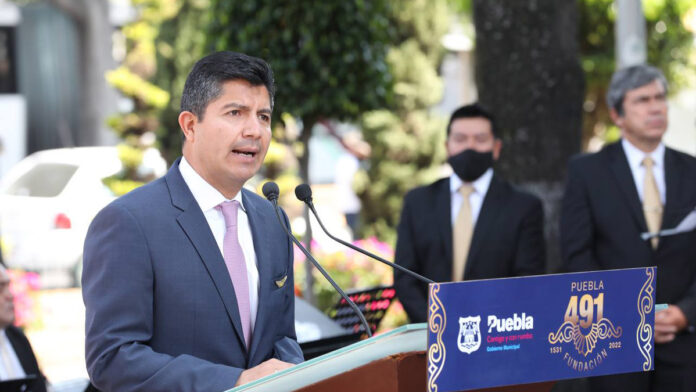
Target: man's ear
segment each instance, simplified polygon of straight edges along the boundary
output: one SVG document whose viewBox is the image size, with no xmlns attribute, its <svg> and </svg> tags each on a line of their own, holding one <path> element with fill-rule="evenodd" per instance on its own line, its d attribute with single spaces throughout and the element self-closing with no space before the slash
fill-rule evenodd
<svg viewBox="0 0 696 392">
<path fill-rule="evenodd" d="M 187 142 L 192 142 L 195 138 L 195 126 L 198 122 L 197 116 L 191 112 L 187 111 L 183 111 L 179 114 L 178 121 L 181 131 L 182 131 Z"/>
<path fill-rule="evenodd" d="M 499 159 L 501 150 L 502 148 L 502 140 L 498 138 L 494 138 L 493 154 L 493 158 L 495 162 Z"/>
<path fill-rule="evenodd" d="M 610 116 L 612 120 L 619 128 L 623 128 L 624 117 L 617 112 L 614 108 L 610 108 L 609 113 Z"/>
</svg>

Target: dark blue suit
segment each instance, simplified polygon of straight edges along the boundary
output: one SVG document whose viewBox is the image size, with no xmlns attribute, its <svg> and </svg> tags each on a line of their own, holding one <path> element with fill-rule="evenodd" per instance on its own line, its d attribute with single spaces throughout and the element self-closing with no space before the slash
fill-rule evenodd
<svg viewBox="0 0 696 392">
<path fill-rule="evenodd" d="M 537 197 L 517 189 L 494 174 L 484 199 L 474 230 L 463 278 L 465 280 L 484 279 L 539 274 L 544 274 L 545 258 L 545 244 L 543 234 L 543 211 L 541 202 Z M 398 237 L 395 254 L 396 263 L 421 274 L 437 282 L 447 282 L 452 280 L 453 239 L 452 234 L 450 181 L 448 177 L 426 186 L 415 188 L 406 195 L 399 225 L 397 229 Z M 395 269 L 394 280 L 398 296 L 411 322 L 427 322 L 428 296 L 427 285 Z"/>
<path fill-rule="evenodd" d="M 250 349 L 246 350 L 233 286 L 221 254 L 206 220 L 180 173 L 177 161 L 165 176 L 116 200 L 101 211 L 91 225 L 85 242 L 83 278 L 83 295 L 86 307 L 86 361 L 91 380 L 97 388 L 106 391 L 222 391 L 233 387 L 241 372 L 273 357 L 298 364 L 302 359 L 294 328 L 293 252 L 291 243 L 277 221 L 272 204 L 247 190 L 242 191 L 243 204 L 247 212 L 254 242 L 260 281 L 258 311 Z"/>
<path fill-rule="evenodd" d="M 563 202 L 560 228 L 562 253 L 566 270 L 570 272 L 657 266 L 656 303 L 676 304 L 683 312 L 691 326 L 696 325 L 696 231 L 661 238 L 657 249 L 653 250 L 649 242 L 642 239 L 640 235 L 648 230 L 637 188 L 621 142 L 606 145 L 600 152 L 574 157 L 569 163 L 567 184 Z M 646 372 L 595 378 L 589 381 L 593 391 L 696 391 L 696 334 L 683 330 L 672 342 L 655 345 L 655 374 Z M 661 229 L 676 227 L 696 206 L 696 158 L 666 147 L 664 159 L 666 198 Z"/>
</svg>

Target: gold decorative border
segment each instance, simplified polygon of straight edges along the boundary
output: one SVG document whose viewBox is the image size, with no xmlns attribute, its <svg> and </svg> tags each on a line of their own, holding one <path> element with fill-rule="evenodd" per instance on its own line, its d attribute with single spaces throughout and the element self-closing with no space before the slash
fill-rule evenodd
<svg viewBox="0 0 696 392">
<path fill-rule="evenodd" d="M 446 325 L 446 313 L 445 309 L 437 295 L 440 290 L 440 285 L 436 283 L 430 285 L 430 298 L 428 328 L 430 333 L 436 334 L 436 341 L 430 344 L 428 348 L 428 392 L 437 392 L 438 388 L 436 381 L 444 367 L 446 353 L 445 346 L 442 340 L 442 336 Z"/>
<path fill-rule="evenodd" d="M 655 278 L 655 273 L 653 268 L 646 268 L 645 272 L 647 276 L 647 280 L 642 287 L 638 295 L 637 306 L 641 320 L 636 331 L 636 342 L 639 350 L 645 360 L 643 363 L 643 370 L 646 371 L 650 370 L 652 366 L 652 359 L 650 352 L 652 348 L 653 334 L 653 328 L 651 324 L 647 322 L 647 315 L 653 311 L 654 305 L 654 290 L 652 284 Z"/>
</svg>

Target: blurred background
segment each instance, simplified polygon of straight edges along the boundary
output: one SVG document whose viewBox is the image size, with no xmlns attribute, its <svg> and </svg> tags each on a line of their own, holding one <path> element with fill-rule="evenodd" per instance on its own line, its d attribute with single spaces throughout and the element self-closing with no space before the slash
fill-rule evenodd
<svg viewBox="0 0 696 392">
<path fill-rule="evenodd" d="M 611 123 L 604 98 L 609 79 L 616 66 L 646 61 L 662 69 L 669 79 L 670 122 L 664 142 L 675 149 L 696 155 L 696 3 L 692 0 L 350 0 L 299 1 L 241 0 L 0 0 L 0 244 L 4 261 L 12 270 L 18 324 L 27 332 L 45 374 L 58 390 L 82 390 L 87 378 L 84 363 L 84 311 L 79 286 L 83 237 L 94 214 L 112 199 L 162 175 L 180 154 L 181 137 L 177 122 L 180 94 L 187 74 L 197 59 L 214 50 L 232 50 L 262 57 L 273 66 L 277 85 L 272 142 L 263 170 L 247 185 L 258 193 L 266 180 L 276 181 L 293 228 L 343 288 L 361 291 L 363 306 L 374 310 L 375 330 L 384 331 L 408 322 L 405 314 L 393 295 L 391 270 L 353 252 L 347 252 L 327 238 L 292 192 L 303 181 L 312 185 L 315 205 L 330 231 L 391 261 L 403 195 L 410 189 L 449 174 L 444 152 L 445 128 L 449 114 L 459 106 L 479 100 L 496 115 L 502 132 L 503 152 L 495 170 L 544 199 L 549 273 L 561 265 L 557 242 L 558 214 L 568 158 L 577 153 L 597 150 L 620 135 Z M 298 251 L 296 259 L 296 295 L 311 307 L 297 322 L 298 335 L 307 342 L 327 337 L 314 309 L 340 322 L 337 295 Z"/>
</svg>

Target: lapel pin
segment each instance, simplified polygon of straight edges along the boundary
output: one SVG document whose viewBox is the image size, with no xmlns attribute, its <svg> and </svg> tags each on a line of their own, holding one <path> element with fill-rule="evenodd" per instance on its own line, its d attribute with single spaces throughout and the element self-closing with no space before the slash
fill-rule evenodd
<svg viewBox="0 0 696 392">
<path fill-rule="evenodd" d="M 276 284 L 278 288 L 282 288 L 284 285 L 287 279 L 287 275 L 285 275 L 282 279 L 278 280 L 275 281 L 275 285 Z"/>
</svg>

